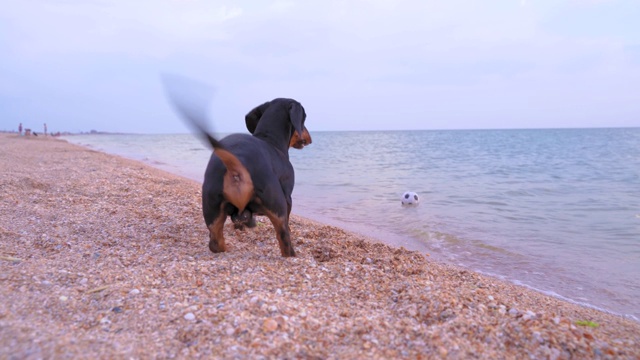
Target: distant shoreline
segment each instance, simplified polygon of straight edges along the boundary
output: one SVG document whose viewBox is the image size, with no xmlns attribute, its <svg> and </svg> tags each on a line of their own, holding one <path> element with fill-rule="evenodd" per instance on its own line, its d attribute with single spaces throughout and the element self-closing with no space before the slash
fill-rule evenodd
<svg viewBox="0 0 640 360">
<path fill-rule="evenodd" d="M 552 128 L 486 128 L 450 129 L 390 129 L 386 130 L 382 129 L 364 130 L 359 129 L 337 130 L 315 130 L 314 132 L 332 133 L 341 132 L 393 132 L 414 131 L 418 132 L 441 131 L 516 131 L 557 130 L 561 131 L 568 130 L 582 130 L 623 129 L 639 129 L 639 126 L 625 126 L 623 127 L 574 127 L 570 128 L 566 127 Z M 88 130 L 90 131 L 70 132 L 68 131 L 60 132 L 60 136 L 91 135 L 157 135 L 180 134 L 190 134 L 188 131 L 174 132 L 144 133 L 126 132 L 115 132 L 96 130 Z M 221 134 L 246 133 L 246 129 L 240 129 L 237 131 L 228 131 L 220 132 Z M 15 130 L 0 130 L 0 133 L 19 133 Z"/>
</svg>

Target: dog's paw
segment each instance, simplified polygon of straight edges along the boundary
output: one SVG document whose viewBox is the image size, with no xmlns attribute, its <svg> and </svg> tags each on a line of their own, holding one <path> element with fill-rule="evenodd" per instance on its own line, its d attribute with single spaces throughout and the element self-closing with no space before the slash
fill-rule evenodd
<svg viewBox="0 0 640 360">
<path fill-rule="evenodd" d="M 219 253 L 227 251 L 225 246 L 218 243 L 217 241 L 211 240 L 209 243 L 209 248 L 211 252 L 215 253 Z"/>
</svg>

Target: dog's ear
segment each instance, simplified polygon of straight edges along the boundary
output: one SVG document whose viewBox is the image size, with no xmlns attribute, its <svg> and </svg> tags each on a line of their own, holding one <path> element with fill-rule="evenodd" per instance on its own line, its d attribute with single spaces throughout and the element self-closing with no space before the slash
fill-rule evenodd
<svg viewBox="0 0 640 360">
<path fill-rule="evenodd" d="M 249 132 L 253 134 L 259 122 L 259 121 L 263 114 L 269 106 L 271 102 L 266 102 L 250 111 L 245 117 L 246 126 Z"/>
<path fill-rule="evenodd" d="M 298 133 L 299 137 L 303 136 L 304 127 L 304 123 L 306 115 L 305 111 L 301 104 L 293 100 L 289 106 L 289 112 L 290 120 L 296 132 Z"/>
</svg>

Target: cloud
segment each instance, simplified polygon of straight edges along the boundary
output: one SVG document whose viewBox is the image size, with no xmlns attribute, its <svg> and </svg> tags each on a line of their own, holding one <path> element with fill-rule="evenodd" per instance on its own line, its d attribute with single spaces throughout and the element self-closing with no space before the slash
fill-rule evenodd
<svg viewBox="0 0 640 360">
<path fill-rule="evenodd" d="M 11 43 L 15 54 L 30 58 L 36 58 L 42 56 L 67 56 L 76 54 L 99 53 L 103 54 L 122 53 L 134 56 L 162 56 L 181 43 L 199 43 L 207 41 L 225 39 L 227 35 L 224 29 L 225 23 L 242 16 L 243 11 L 240 7 L 221 5 L 216 2 L 190 1 L 65 1 L 23 0 L 5 8 L 3 20 L 7 22 L 12 34 L 20 34 L 21 41 L 5 40 Z"/>
<path fill-rule="evenodd" d="M 283 12 L 287 11 L 291 9 L 295 6 L 295 2 L 288 0 L 276 0 L 270 6 L 273 11 L 278 12 Z"/>
</svg>

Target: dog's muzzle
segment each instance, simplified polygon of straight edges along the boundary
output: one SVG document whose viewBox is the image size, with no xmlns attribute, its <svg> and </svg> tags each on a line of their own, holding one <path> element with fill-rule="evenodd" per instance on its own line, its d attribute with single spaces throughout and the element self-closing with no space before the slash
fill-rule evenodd
<svg viewBox="0 0 640 360">
<path fill-rule="evenodd" d="M 305 127 L 302 134 L 302 138 L 297 131 L 294 131 L 290 141 L 289 147 L 292 147 L 296 149 L 301 149 L 311 144 L 312 142 L 311 136 L 306 128 Z"/>
</svg>

